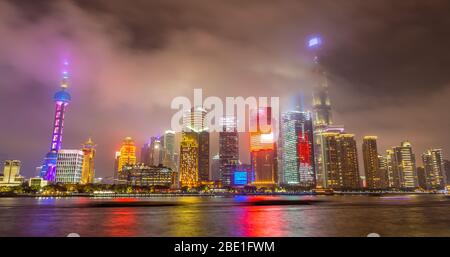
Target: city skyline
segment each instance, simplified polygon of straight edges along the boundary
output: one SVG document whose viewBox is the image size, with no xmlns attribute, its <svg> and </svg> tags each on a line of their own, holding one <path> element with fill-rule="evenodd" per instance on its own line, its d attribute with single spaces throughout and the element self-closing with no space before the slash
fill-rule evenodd
<svg viewBox="0 0 450 257">
<path fill-rule="evenodd" d="M 114 155 L 124 137 L 132 136 L 138 149 L 152 136 L 159 135 L 170 128 L 167 116 L 173 113 L 169 106 L 171 97 L 182 95 L 190 97 L 193 88 L 204 87 L 207 95 L 228 96 L 249 95 L 251 90 L 259 87 L 262 96 L 282 96 L 282 103 L 292 102 L 285 95 L 303 93 L 305 109 L 311 110 L 311 88 L 308 75 L 309 53 L 304 50 L 306 36 L 320 31 L 327 43 L 326 56 L 323 60 L 331 78 L 329 87 L 333 108 L 333 120 L 338 124 L 344 124 L 347 130 L 355 136 L 359 157 L 363 156 L 361 146 L 363 137 L 376 134 L 379 154 L 403 141 L 410 140 L 418 163 L 421 155 L 426 149 L 443 148 L 444 157 L 448 158 L 449 146 L 449 120 L 445 119 L 446 101 L 450 90 L 446 74 L 439 78 L 430 77 L 435 71 L 423 69 L 422 79 L 407 86 L 407 80 L 399 84 L 400 89 L 390 84 L 418 74 L 405 73 L 406 66 L 393 67 L 399 74 L 391 78 L 388 70 L 380 70 L 387 81 L 379 83 L 371 76 L 363 77 L 370 63 L 348 75 L 340 63 L 353 67 L 364 59 L 389 62 L 394 61 L 396 54 L 390 56 L 381 51 L 382 60 L 366 56 L 364 50 L 356 49 L 351 55 L 348 51 L 356 42 L 361 43 L 351 36 L 344 40 L 327 29 L 317 25 L 300 31 L 288 30 L 284 36 L 279 38 L 281 45 L 271 42 L 267 46 L 267 57 L 259 47 L 256 55 L 247 47 L 261 39 L 257 37 L 252 40 L 246 35 L 233 34 L 221 37 L 205 28 L 204 24 L 190 24 L 198 33 L 173 33 L 173 43 L 163 47 L 163 58 L 152 49 L 146 49 L 148 61 L 142 60 L 133 54 L 131 59 L 119 56 L 139 47 L 118 48 L 112 59 L 103 51 L 95 57 L 107 57 L 103 60 L 133 60 L 137 65 L 126 66 L 125 73 L 119 77 L 113 73 L 120 67 L 107 66 L 101 69 L 89 69 L 86 56 L 92 48 L 86 48 L 82 41 L 80 47 L 65 39 L 59 46 L 57 41 L 64 39 L 55 34 L 58 28 L 64 31 L 77 32 L 73 25 L 67 24 L 55 25 L 55 13 L 50 9 L 59 8 L 82 24 L 89 25 L 93 22 L 83 15 L 94 11 L 89 4 L 49 4 L 50 11 L 44 9 L 37 19 L 42 23 L 32 24 L 24 19 L 25 28 L 49 33 L 50 47 L 12 46 L 12 41 L 2 42 L 12 50 L 1 63 L 2 84 L 0 98 L 1 112 L 8 122 L 3 125 L 0 152 L 1 160 L 16 159 L 22 162 L 21 174 L 30 177 L 34 176 L 35 167 L 41 164 L 43 155 L 47 149 L 52 112 L 51 97 L 58 86 L 59 70 L 55 67 L 64 53 L 69 53 L 73 66 L 71 92 L 73 98 L 65 123 L 63 149 L 76 149 L 90 136 L 97 143 L 96 172 L 97 177 L 112 176 Z M 13 33 L 3 25 L 9 20 L 22 20 L 26 7 L 5 2 L 0 10 L 12 10 L 11 15 L 1 15 L 0 28 L 7 33 Z M 233 69 L 225 63 L 229 59 L 216 53 L 223 50 L 235 57 L 243 56 L 251 67 L 261 71 Z M 17 51 L 28 53 L 33 57 L 42 60 L 43 67 L 38 67 L 34 60 L 25 65 Z M 216 60 L 218 65 L 210 68 L 217 78 L 212 78 L 201 70 Z M 241 45 L 226 41 L 232 36 L 250 41 Z M 211 138 L 211 156 L 218 152 L 218 140 Z M 164 73 L 154 82 L 145 74 L 157 71 Z M 183 42 L 188 37 L 195 41 L 184 50 L 178 43 Z M 33 42 L 43 37 L 32 32 L 28 37 Z M 119 96 L 127 93 L 135 103 L 129 103 Z M 117 22 L 122 22 L 123 17 L 115 16 L 114 10 L 108 10 Z M 171 53 L 178 57 L 191 58 L 181 62 L 172 57 Z M 229 8 L 229 14 L 236 8 L 233 4 L 222 4 Z M 440 58 L 435 49 L 428 49 L 433 57 Z M 368 48 L 381 49 L 379 45 L 368 43 Z M 247 140 L 240 140 L 242 149 L 249 149 L 245 145 Z M 161 4 L 159 8 L 172 8 L 171 4 Z M 125 81 L 126 87 L 119 87 L 117 81 Z M 91 36 L 104 31 L 97 27 Z M 292 5 L 291 1 L 286 1 L 282 8 Z M 108 39 L 110 35 L 101 34 L 100 39 Z M 437 48 L 449 39 L 443 37 Z M 207 58 L 194 56 L 200 53 L 206 54 Z M 245 8 L 262 9 L 248 4 Z M 247 90 L 242 87 L 246 84 L 253 84 Z M 360 174 L 364 173 L 360 157 Z M 205 12 L 196 6 L 194 12 Z M 433 35 L 437 41 L 444 35 Z M 347 55 L 335 52 L 344 49 Z M 42 59 L 41 55 L 56 57 Z M 178 73 L 187 68 L 186 75 Z M 300 54 L 288 57 L 297 50 Z M 229 79 L 236 75 L 243 79 Z M 397 44 L 387 39 L 386 44 Z M 281 22 L 281 18 L 277 15 L 275 21 Z M 174 65 L 176 73 L 169 72 Z M 141 74 L 145 79 L 135 80 Z M 239 154 L 245 159 L 245 150 Z M 225 93 L 224 88 L 230 89 L 230 93 Z M 161 68 L 155 67 L 159 63 L 163 64 Z M 15 33 L 26 33 L 20 29 Z M 354 83 L 360 79 L 365 83 Z M 262 67 L 257 66 L 258 61 L 262 63 Z M 174 74 L 177 79 L 169 79 Z M 36 8 L 31 4 L 27 8 Z M 267 82 L 261 82 L 267 76 Z M 12 59 L 14 52 L 17 59 Z M 167 84 L 168 90 L 162 89 Z"/>
</svg>

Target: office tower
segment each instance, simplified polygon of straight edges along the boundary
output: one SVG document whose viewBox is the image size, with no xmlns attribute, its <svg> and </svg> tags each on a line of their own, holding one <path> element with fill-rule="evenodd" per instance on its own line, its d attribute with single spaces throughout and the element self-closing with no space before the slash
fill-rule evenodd
<svg viewBox="0 0 450 257">
<path fill-rule="evenodd" d="M 418 166 L 417 169 L 418 185 L 420 188 L 425 190 L 428 189 L 427 180 L 426 172 L 425 171 L 424 167 L 420 166 Z"/>
<path fill-rule="evenodd" d="M 122 168 L 126 165 L 134 165 L 137 163 L 136 154 L 136 147 L 134 141 L 131 137 L 126 137 L 123 141 L 122 145 L 120 149 L 120 156 L 119 154 L 118 159 L 117 170 L 119 175 L 122 170 Z"/>
<path fill-rule="evenodd" d="M 148 165 L 155 166 L 159 166 L 160 164 L 162 165 L 164 154 L 163 144 L 162 140 L 158 135 L 157 137 L 153 137 L 151 138 L 150 147 L 150 164 Z"/>
<path fill-rule="evenodd" d="M 322 47 L 322 41 L 320 37 L 313 37 L 308 40 L 308 48 L 313 54 L 313 69 L 312 71 L 315 78 L 313 96 L 313 101 L 312 105 L 313 107 L 314 143 L 314 157 L 315 163 L 316 183 L 317 187 L 327 188 L 330 181 L 334 181 L 334 179 L 329 180 L 328 175 L 329 174 L 333 175 L 333 172 L 328 172 L 327 167 L 331 165 L 326 161 L 324 156 L 326 149 L 324 141 L 325 139 L 323 134 L 328 133 L 330 129 L 336 129 L 332 127 L 332 112 L 331 103 L 328 91 L 328 83 L 326 73 L 320 61 L 320 55 Z"/>
<path fill-rule="evenodd" d="M 445 188 L 446 183 L 445 178 L 444 163 L 443 159 L 442 150 L 440 149 L 429 149 L 422 154 L 422 159 L 426 176 L 427 185 L 429 189 L 441 190 Z"/>
<path fill-rule="evenodd" d="M 72 150 L 62 149 L 58 151 L 57 164 L 56 176 L 54 181 L 57 183 L 64 183 L 75 184 L 81 182 L 83 166 L 83 162 L 84 154 L 82 150 Z"/>
<path fill-rule="evenodd" d="M 210 135 L 208 131 L 201 131 L 198 136 L 199 136 L 199 149 L 198 147 L 199 152 L 198 156 L 199 178 L 200 182 L 210 181 L 210 152 L 209 154 L 210 146 Z"/>
<path fill-rule="evenodd" d="M 222 177 L 220 171 L 220 159 L 219 154 L 217 154 L 212 157 L 211 166 L 211 180 L 214 181 L 222 181 Z"/>
<path fill-rule="evenodd" d="M 347 189 L 358 189 L 361 187 L 357 151 L 357 147 L 355 139 L 353 134 L 342 134 L 340 139 L 341 143 L 340 150 L 342 173 L 343 182 L 342 184 L 342 188 Z"/>
<path fill-rule="evenodd" d="M 271 110 L 271 107 L 263 107 L 256 110 L 251 110 L 251 124 L 254 128 L 254 131 L 250 132 L 250 140 L 251 162 L 254 173 L 254 184 L 257 186 L 274 186 L 277 182 L 277 165 L 276 160 L 277 156 L 275 140 L 274 139 L 273 122 Z"/>
<path fill-rule="evenodd" d="M 117 181 L 118 177 L 118 173 L 119 169 L 118 170 L 119 165 L 120 153 L 120 151 L 116 151 L 115 153 L 114 166 L 114 175 L 113 180 L 116 181 Z"/>
<path fill-rule="evenodd" d="M 141 164 L 142 165 L 135 165 L 125 166 L 120 174 L 119 179 L 119 184 L 125 184 L 131 186 L 157 186 L 174 187 L 176 184 L 176 173 L 169 168 L 161 166 L 149 166 Z"/>
<path fill-rule="evenodd" d="M 180 164 L 179 168 L 180 178 L 180 183 L 181 187 L 194 187 L 198 185 L 198 175 L 199 177 L 198 168 L 198 141 L 196 135 L 191 133 L 187 133 L 182 136 L 182 139 L 180 145 Z"/>
<path fill-rule="evenodd" d="M 222 117 L 221 122 L 222 130 L 219 134 L 219 153 L 220 165 L 219 169 L 222 185 L 227 186 L 231 186 L 231 174 L 234 167 L 238 164 L 239 158 L 239 136 L 237 130 L 237 123 L 235 117 Z"/>
<path fill-rule="evenodd" d="M 24 179 L 20 174 L 21 164 L 22 163 L 18 160 L 6 160 L 4 163 L 3 176 L 0 176 L 0 186 L 19 186 L 23 183 Z"/>
<path fill-rule="evenodd" d="M 389 188 L 389 180 L 388 171 L 387 158 L 384 156 L 379 154 L 378 157 L 378 170 L 381 177 L 383 181 L 382 187 L 385 188 Z"/>
<path fill-rule="evenodd" d="M 182 141 L 180 145 L 180 170 L 181 168 L 181 160 L 183 157 L 181 156 L 182 152 L 186 153 L 187 151 L 183 151 L 182 146 L 183 148 L 183 140 L 186 139 L 190 141 L 185 144 L 190 150 L 194 145 L 197 150 L 196 159 L 197 164 L 195 165 L 197 174 L 196 176 L 198 180 L 197 182 L 205 182 L 210 180 L 209 167 L 210 169 L 209 156 L 210 142 L 208 129 L 205 123 L 205 119 L 207 112 L 204 108 L 198 106 L 193 108 L 189 111 L 185 112 L 183 116 L 183 124 Z M 191 142 L 193 140 L 196 142 Z M 181 176 L 181 170 L 180 173 Z"/>
<path fill-rule="evenodd" d="M 280 173 L 281 184 L 288 185 L 294 185 L 309 188 L 315 187 L 314 153 L 313 128 L 311 116 L 310 112 L 293 111 L 282 114 L 281 123 L 280 138 L 281 158 Z"/>
<path fill-rule="evenodd" d="M 150 142 L 146 142 L 141 149 L 140 156 L 140 162 L 146 165 L 152 165 L 151 158 L 151 140 Z"/>
<path fill-rule="evenodd" d="M 390 149 L 386 150 L 386 167 L 388 179 L 388 187 L 394 189 L 400 189 L 400 181 L 398 168 L 396 164 L 394 152 L 394 150 Z"/>
<path fill-rule="evenodd" d="M 175 132 L 170 130 L 166 130 L 164 134 L 163 141 L 164 155 L 163 162 L 163 166 L 171 168 L 173 171 L 177 171 L 176 167 L 175 156 Z"/>
<path fill-rule="evenodd" d="M 322 40 L 318 37 L 312 37 L 308 42 L 308 47 L 313 54 L 313 72 L 315 76 L 316 81 L 313 96 L 314 122 L 315 127 L 325 127 L 332 124 L 331 104 L 328 92 L 328 85 L 326 73 L 320 61 L 320 57 L 322 45 Z"/>
<path fill-rule="evenodd" d="M 164 156 L 164 151 L 163 138 L 157 136 L 155 137 L 151 137 L 150 141 L 149 142 L 144 144 L 144 145 L 141 149 L 141 157 L 140 162 L 146 165 L 151 166 L 157 166 L 161 164 L 163 164 Z"/>
<path fill-rule="evenodd" d="M 377 136 L 365 136 L 363 139 L 362 149 L 363 153 L 364 165 L 366 181 L 367 188 L 372 189 L 376 189 L 385 188 L 385 180 L 384 173 L 380 171 L 379 164 L 379 159 L 377 147 Z"/>
<path fill-rule="evenodd" d="M 444 168 L 446 176 L 447 185 L 450 185 L 450 161 L 448 160 L 444 160 Z"/>
<path fill-rule="evenodd" d="M 398 173 L 399 181 L 399 185 L 401 189 L 414 189 L 418 187 L 415 156 L 412 151 L 412 145 L 407 141 L 403 141 L 401 145 L 393 148 L 394 156 L 393 165 L 395 173 Z"/>
<path fill-rule="evenodd" d="M 91 138 L 89 138 L 82 146 L 82 150 L 84 157 L 83 156 L 82 174 L 81 183 L 84 184 L 89 184 L 94 182 L 95 175 L 95 171 L 94 160 L 96 152 L 95 145 Z"/>
<path fill-rule="evenodd" d="M 52 136 L 50 150 L 45 157 L 40 176 L 46 180 L 51 181 L 55 180 L 57 165 L 57 155 L 59 150 L 61 149 L 65 114 L 70 101 L 71 101 L 71 96 L 67 90 L 68 86 L 68 78 L 69 80 L 68 72 L 64 69 L 60 90 L 56 92 L 53 98 L 55 105 L 55 114 L 53 124 Z"/>
<path fill-rule="evenodd" d="M 324 166 L 326 181 L 325 187 L 335 189 L 358 189 L 361 187 L 356 144 L 353 134 L 349 134 L 343 133 L 343 130 L 329 130 L 322 133 L 324 154 L 323 153 Z"/>
</svg>

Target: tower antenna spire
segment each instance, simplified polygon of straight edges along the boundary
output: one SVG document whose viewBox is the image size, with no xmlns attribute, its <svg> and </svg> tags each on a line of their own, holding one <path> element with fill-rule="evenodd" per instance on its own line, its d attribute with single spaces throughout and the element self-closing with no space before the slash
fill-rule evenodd
<svg viewBox="0 0 450 257">
<path fill-rule="evenodd" d="M 69 63 L 67 60 L 63 62 L 62 78 L 61 83 L 61 88 L 65 89 L 68 88 L 69 84 Z"/>
</svg>

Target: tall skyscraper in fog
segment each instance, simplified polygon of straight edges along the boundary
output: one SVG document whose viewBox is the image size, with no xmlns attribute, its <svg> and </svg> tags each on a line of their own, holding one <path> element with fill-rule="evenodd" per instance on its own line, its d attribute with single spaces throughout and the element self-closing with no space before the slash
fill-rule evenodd
<svg viewBox="0 0 450 257">
<path fill-rule="evenodd" d="M 274 138 L 274 127 L 271 107 L 265 107 L 254 110 L 250 110 L 251 123 L 254 128 L 254 132 L 250 132 L 250 147 L 251 163 L 254 174 L 254 184 L 257 186 L 274 186 L 277 182 L 277 165 L 276 160 L 277 156 L 276 145 Z"/>
<path fill-rule="evenodd" d="M 55 103 L 55 113 L 53 122 L 53 126 L 50 150 L 45 157 L 40 176 L 46 180 L 51 181 L 55 181 L 57 166 L 58 151 L 61 149 L 64 123 L 65 114 L 68 106 L 71 100 L 71 96 L 67 90 L 69 83 L 68 84 L 69 76 L 68 71 L 64 69 L 63 73 L 63 77 L 61 83 L 61 87 L 59 91 L 55 93 L 53 99 Z M 67 66 L 67 63 L 64 64 Z"/>
<path fill-rule="evenodd" d="M 422 154 L 422 159 L 426 176 L 427 189 L 435 189 L 440 190 L 445 188 L 446 183 L 443 157 L 441 149 L 429 149 Z"/>
<path fill-rule="evenodd" d="M 306 188 L 315 188 L 314 151 L 312 116 L 309 112 L 295 111 L 289 111 L 289 112 L 282 114 L 281 120 L 280 133 L 281 163 L 279 173 L 280 171 L 280 184 L 300 186 Z"/>
<path fill-rule="evenodd" d="M 319 37 L 313 37 L 308 40 L 308 48 L 313 54 L 313 74 L 315 78 L 313 96 L 313 114 L 314 136 L 314 149 L 315 163 L 316 183 L 318 187 L 327 187 L 330 181 L 329 182 L 328 174 L 333 174 L 327 171 L 327 166 L 329 166 L 325 159 L 325 139 L 323 134 L 327 132 L 329 126 L 333 124 L 332 119 L 331 103 L 328 91 L 328 83 L 326 73 L 320 62 L 320 54 L 322 46 L 322 39 Z"/>
<path fill-rule="evenodd" d="M 231 186 L 231 177 L 232 171 L 239 161 L 239 136 L 237 130 L 237 122 L 235 117 L 223 117 L 221 120 L 222 131 L 219 132 L 219 156 L 220 168 L 219 166 L 221 181 L 224 186 Z"/>
</svg>

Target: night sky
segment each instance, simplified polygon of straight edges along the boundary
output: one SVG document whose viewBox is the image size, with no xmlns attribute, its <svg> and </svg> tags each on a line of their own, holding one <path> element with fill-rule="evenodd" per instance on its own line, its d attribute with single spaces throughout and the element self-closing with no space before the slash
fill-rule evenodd
<svg viewBox="0 0 450 257">
<path fill-rule="evenodd" d="M 442 148 L 447 159 L 450 151 L 450 26 L 450 1 L 362 1 L 358 0 L 324 1 L 264 1 L 164 0 L 158 1 L 124 0 L 46 1 L 0 0 L 0 159 L 20 159 L 23 163 L 22 175 L 32 176 L 49 148 L 54 105 L 51 98 L 59 86 L 62 59 L 69 59 L 71 63 L 71 87 L 72 101 L 66 115 L 63 148 L 78 148 L 90 135 L 97 144 L 96 176 L 112 176 L 114 153 L 125 136 L 132 136 L 140 147 L 148 138 L 170 128 L 170 118 L 175 111 L 170 109 L 170 101 L 177 96 L 193 97 L 193 88 L 202 88 L 205 96 L 280 96 L 284 108 L 291 106 L 293 96 L 304 95 L 306 109 L 310 107 L 312 86 L 310 68 L 310 55 L 305 48 L 305 39 L 313 33 L 324 37 L 323 63 L 330 77 L 330 94 L 335 124 L 343 124 L 348 132 L 356 134 L 360 154 L 363 135 L 378 135 L 380 153 L 404 140 L 410 140 L 418 160 L 426 148 Z M 217 141 L 210 151 L 217 152 Z M 243 154 L 243 161 L 249 158 Z"/>
</svg>

